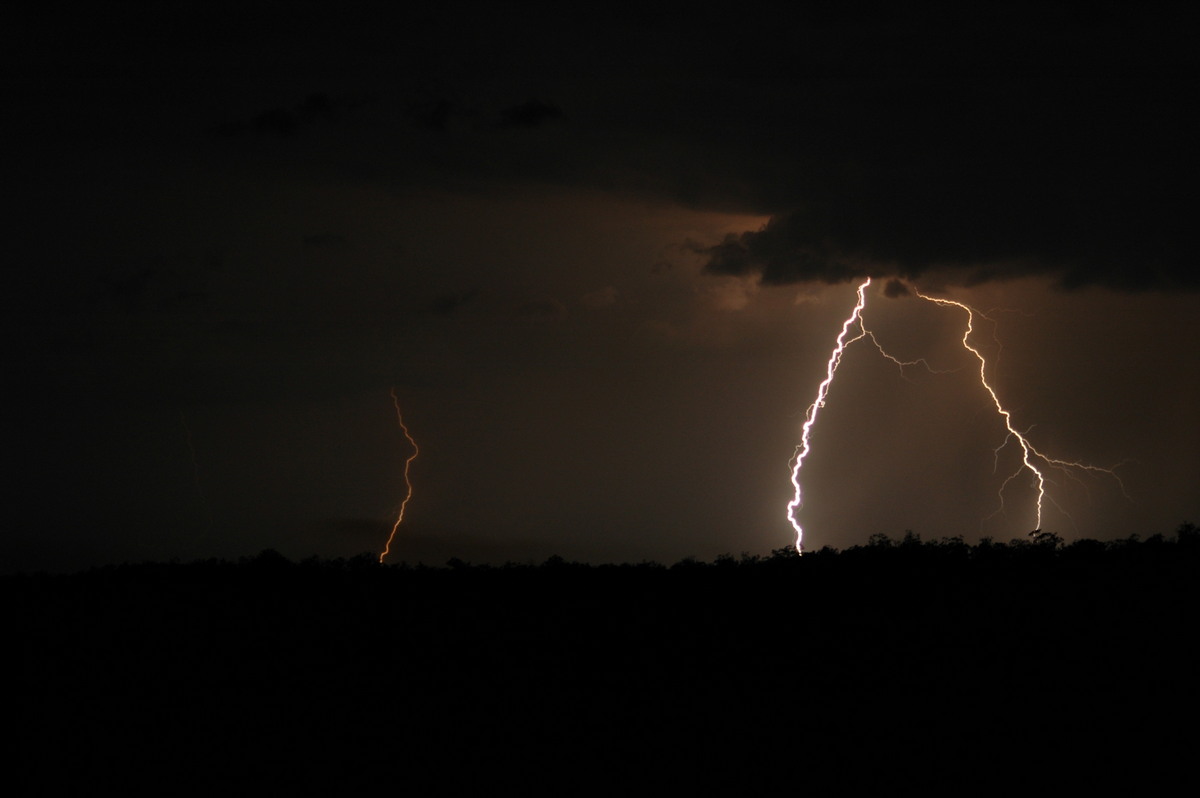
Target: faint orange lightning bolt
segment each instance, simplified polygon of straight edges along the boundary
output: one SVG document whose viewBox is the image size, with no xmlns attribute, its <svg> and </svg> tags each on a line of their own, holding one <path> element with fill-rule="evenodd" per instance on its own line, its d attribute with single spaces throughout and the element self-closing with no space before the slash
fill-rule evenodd
<svg viewBox="0 0 1200 798">
<path fill-rule="evenodd" d="M 802 503 L 802 493 L 799 477 L 804 459 L 810 452 L 810 434 L 820 409 L 824 406 L 826 397 L 847 345 L 869 334 L 861 324 L 861 315 L 866 303 L 866 290 L 872 280 L 868 277 L 857 289 L 858 300 L 851 314 L 844 322 L 828 361 L 825 379 L 820 383 L 816 399 L 807 409 L 805 422 L 802 427 L 800 443 L 796 446 L 791 472 L 791 479 L 794 489 L 794 495 L 787 508 L 787 518 L 795 532 L 795 547 L 798 554 L 802 554 L 803 529 L 795 517 L 795 513 Z M 847 342 L 846 337 L 850 330 L 858 322 L 860 334 Z"/>
<path fill-rule="evenodd" d="M 413 494 L 413 489 L 410 477 L 410 466 L 419 454 L 419 449 L 403 420 L 399 400 L 394 387 L 390 393 L 393 401 L 399 426 L 405 437 L 412 448 L 412 452 L 405 461 L 403 474 L 406 488 L 406 495 L 401 504 L 399 512 L 387 541 L 384 549 L 379 556 L 379 562 L 383 564 L 385 557 L 389 554 L 391 545 L 398 529 L 403 521 L 406 508 Z"/>
</svg>

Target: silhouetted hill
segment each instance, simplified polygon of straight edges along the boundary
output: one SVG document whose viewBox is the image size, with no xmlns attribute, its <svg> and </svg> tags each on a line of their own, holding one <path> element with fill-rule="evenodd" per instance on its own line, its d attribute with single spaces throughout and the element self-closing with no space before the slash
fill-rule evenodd
<svg viewBox="0 0 1200 798">
<path fill-rule="evenodd" d="M 10 767 L 21 795 L 143 785 L 168 794 L 378 789 L 472 792 L 509 785 L 564 794 L 640 789 L 764 792 L 892 789 L 898 787 L 1082 789 L 1124 783 L 1146 792 L 1180 778 L 1193 782 L 1198 659 L 1194 645 L 1200 584 L 1200 530 L 1184 524 L 1173 538 L 1065 544 L 1053 537 L 1007 543 L 876 539 L 855 549 L 675 563 L 591 567 L 554 558 L 539 566 L 474 567 L 453 560 L 446 568 L 379 566 L 370 554 L 350 560 L 290 562 L 272 551 L 242 561 L 114 566 L 66 576 L 26 575 L 0 578 L 12 680 Z"/>
</svg>

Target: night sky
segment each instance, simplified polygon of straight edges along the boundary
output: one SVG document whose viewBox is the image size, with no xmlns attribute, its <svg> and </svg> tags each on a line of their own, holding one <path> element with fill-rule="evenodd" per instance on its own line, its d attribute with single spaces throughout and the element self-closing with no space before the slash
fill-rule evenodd
<svg viewBox="0 0 1200 798">
<path fill-rule="evenodd" d="M 1019 461 L 993 409 L 961 344 L 964 314 L 917 299 L 912 289 L 965 302 L 987 314 L 974 339 L 991 359 L 988 376 L 1018 426 L 1047 455 L 1112 468 L 1120 475 L 1052 473 L 1043 528 L 1067 538 L 1164 534 L 1200 517 L 1197 189 L 1200 167 L 1196 32 L 1180 9 L 1074 11 L 1048 4 L 974 6 L 967 17 L 937 7 L 811 6 L 787 15 L 743 3 L 717 11 L 624 4 L 550 12 L 446 3 L 402 13 L 397 5 L 252 2 L 3 11 L 6 388 L 7 521 L 0 552 L 3 569 L 70 569 L 129 560 L 242 556 L 270 547 L 290 557 L 379 552 L 403 498 L 407 444 L 395 420 L 392 388 L 421 451 L 410 472 L 415 491 L 390 561 L 539 561 L 551 554 L 598 563 L 764 551 L 791 545 L 789 459 L 859 281 L 872 275 L 865 321 L 890 353 L 931 364 L 899 371 L 863 340 L 847 349 L 803 468 L 806 546 L 856 546 L 874 534 L 1017 538 L 1033 529 L 1033 493 L 1026 475 L 999 489 Z"/>
</svg>

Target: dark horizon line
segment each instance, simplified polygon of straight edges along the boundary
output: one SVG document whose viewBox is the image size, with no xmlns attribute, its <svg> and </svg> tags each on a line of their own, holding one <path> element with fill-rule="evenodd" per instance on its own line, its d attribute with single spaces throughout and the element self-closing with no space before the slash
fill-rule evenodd
<svg viewBox="0 0 1200 798">
<path fill-rule="evenodd" d="M 165 561 L 124 561 L 90 566 L 75 571 L 51 573 L 44 569 L 26 571 L 18 570 L 4 574 L 0 578 L 85 575 L 114 570 L 211 567 L 268 570 L 296 569 L 410 571 L 517 571 L 570 569 L 574 571 L 596 571 L 614 569 L 634 569 L 669 571 L 746 568 L 815 560 L 877 558 L 904 555 L 954 562 L 1002 559 L 1009 555 L 1037 554 L 1057 558 L 1111 556 L 1142 547 L 1176 547 L 1188 551 L 1200 551 L 1200 527 L 1185 520 L 1175 530 L 1173 538 L 1158 532 L 1144 539 L 1138 534 L 1106 541 L 1083 537 L 1068 542 L 1056 534 L 1036 530 L 1025 537 L 1002 542 L 987 535 L 971 545 L 960 535 L 922 541 L 919 534 L 907 529 L 902 538 L 894 539 L 883 533 L 872 534 L 866 543 L 839 549 L 829 545 L 800 554 L 791 546 L 780 547 L 763 556 L 743 551 L 737 556 L 724 552 L 708 562 L 688 555 L 668 565 L 654 560 L 599 562 L 569 560 L 554 553 L 541 562 L 508 560 L 499 565 L 486 562 L 474 564 L 453 555 L 440 566 L 418 561 L 380 562 L 378 552 L 365 551 L 348 557 L 330 557 L 314 554 L 293 561 L 272 547 L 233 559 L 214 557 L 181 561 L 176 558 Z"/>
</svg>

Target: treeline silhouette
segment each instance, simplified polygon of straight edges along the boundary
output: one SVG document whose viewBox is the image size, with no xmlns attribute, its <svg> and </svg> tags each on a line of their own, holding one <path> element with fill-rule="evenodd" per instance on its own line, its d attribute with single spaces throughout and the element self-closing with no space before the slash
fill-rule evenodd
<svg viewBox="0 0 1200 798">
<path fill-rule="evenodd" d="M 10 777 L 18 794 L 58 794 L 81 786 L 149 787 L 168 794 L 393 789 L 419 792 L 476 792 L 509 786 L 565 794 L 642 790 L 749 792 L 877 790 L 935 785 L 969 792 L 1000 787 L 1046 790 L 1193 784 L 1196 749 L 1200 528 L 1183 523 L 1172 536 L 1067 542 L 1046 534 L 1009 542 L 872 538 L 867 545 L 795 555 L 793 550 L 663 564 L 586 565 L 555 557 L 536 565 L 379 565 L 376 555 L 292 562 L 273 550 L 239 560 L 115 565 L 69 575 L 24 574 L 0 577 L 12 699 L 6 715 Z"/>
</svg>

